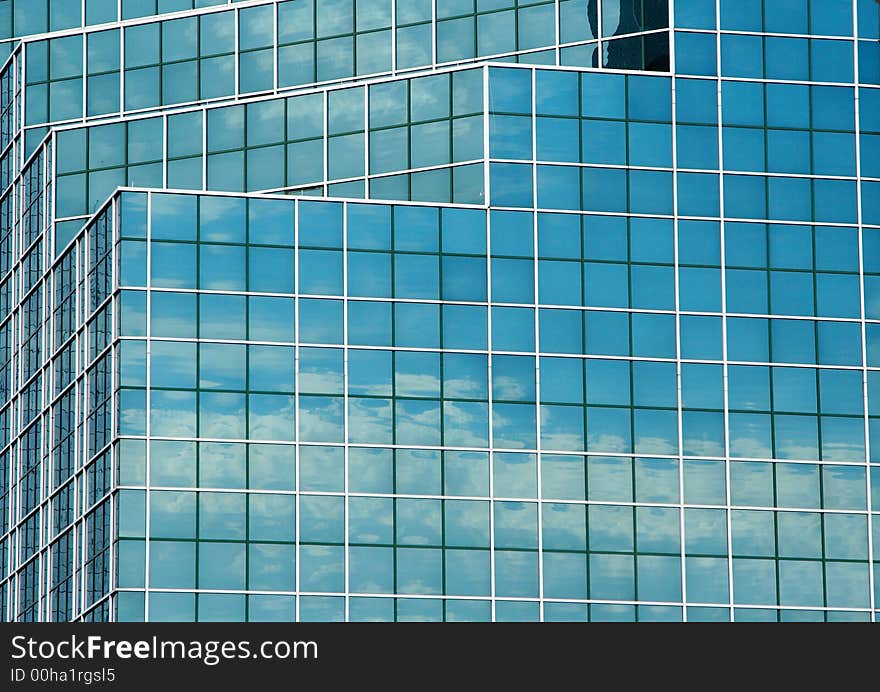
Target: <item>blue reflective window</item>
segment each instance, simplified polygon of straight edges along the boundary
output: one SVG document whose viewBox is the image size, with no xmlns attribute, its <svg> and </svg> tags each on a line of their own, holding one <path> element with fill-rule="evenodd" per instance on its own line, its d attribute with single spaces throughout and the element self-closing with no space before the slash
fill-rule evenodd
<svg viewBox="0 0 880 692">
<path fill-rule="evenodd" d="M 824 82 L 852 82 L 854 77 L 853 70 L 853 45 L 850 41 L 822 40 L 812 39 L 810 43 L 811 75 L 812 80 Z"/>
<path fill-rule="evenodd" d="M 763 40 L 761 36 L 749 35 L 723 34 L 721 42 L 722 60 L 722 71 L 725 77 L 763 78 L 764 74 Z"/>
<path fill-rule="evenodd" d="M 490 168 L 490 179 L 491 201 L 492 206 L 513 207 L 531 207 L 533 203 L 533 192 L 532 169 L 531 165 L 499 163 L 491 163 Z"/>
<path fill-rule="evenodd" d="M 675 85 L 677 98 L 676 103 L 677 122 L 681 123 L 710 124 L 717 123 L 718 116 L 717 105 L 717 86 L 708 80 L 689 79 L 680 77 L 676 77 Z"/>
<path fill-rule="evenodd" d="M 518 70 L 495 68 L 490 71 L 489 79 L 490 85 L 489 102 L 490 108 L 493 112 L 516 113 L 531 113 L 532 105 L 531 71 L 525 70 Z"/>
<path fill-rule="evenodd" d="M 610 164 L 624 164 L 626 160 L 626 126 L 624 122 L 593 120 L 586 119 L 582 121 L 582 150 L 581 161 L 587 163 Z"/>
<path fill-rule="evenodd" d="M 626 84 L 625 77 L 621 75 L 594 73 L 583 73 L 581 77 L 581 115 L 585 117 L 612 118 L 624 119 L 626 115 Z"/>
<path fill-rule="evenodd" d="M 715 11 L 715 6 L 710 3 L 699 2 L 701 0 L 679 0 L 675 6 L 675 13 L 676 25 L 683 28 L 706 29 L 715 29 L 716 24 Z"/>
<path fill-rule="evenodd" d="M 677 31 L 675 35 L 677 64 L 676 71 L 681 74 L 690 75 L 713 75 L 717 74 L 716 59 L 716 42 L 714 34 L 706 34 Z"/>
<path fill-rule="evenodd" d="M 764 89 L 761 84 L 752 82 L 722 81 L 722 117 L 725 125 L 763 126 L 765 110 L 764 105 Z"/>
</svg>

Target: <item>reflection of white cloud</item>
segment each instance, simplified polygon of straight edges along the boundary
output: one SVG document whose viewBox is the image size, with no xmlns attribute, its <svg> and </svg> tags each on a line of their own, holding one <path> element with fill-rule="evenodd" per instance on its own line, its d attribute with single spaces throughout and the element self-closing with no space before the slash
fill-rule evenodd
<svg viewBox="0 0 880 692">
<path fill-rule="evenodd" d="M 723 546 L 717 549 L 726 550 L 727 538 L 726 510 L 686 510 L 686 530 L 688 549 L 694 552 L 708 552 L 718 546 Z"/>
<path fill-rule="evenodd" d="M 549 455 L 543 457 L 543 482 L 542 487 L 543 499 L 570 499 L 583 498 L 585 484 L 584 461 L 583 457 L 557 457 Z"/>
<path fill-rule="evenodd" d="M 430 402 L 418 402 L 416 410 L 412 405 L 401 406 L 402 402 L 398 402 L 396 420 L 396 430 L 399 442 L 406 444 L 437 444 L 440 440 L 440 413 L 439 402 L 432 401 Z"/>
<path fill-rule="evenodd" d="M 251 577 L 258 576 L 264 582 L 270 582 L 275 589 L 279 586 L 284 589 L 292 590 L 295 586 L 295 563 L 293 559 L 294 555 L 291 550 L 289 562 L 279 561 L 279 552 L 267 546 L 251 544 L 251 555 L 257 559 L 251 561 Z"/>
<path fill-rule="evenodd" d="M 219 380 L 215 380 L 204 378 L 200 378 L 200 387 L 203 389 L 214 389 L 219 388 L 223 383 Z"/>
<path fill-rule="evenodd" d="M 350 502 L 349 508 L 351 525 L 357 526 L 360 530 L 353 530 L 350 537 L 351 541 L 368 543 L 387 542 L 389 536 L 393 536 L 393 516 L 391 512 L 380 512 L 376 503 L 370 502 L 354 501 L 362 498 L 353 498 Z M 390 503 L 386 506 L 390 507 Z"/>
<path fill-rule="evenodd" d="M 673 454 L 677 453 L 677 446 L 671 440 L 662 437 L 644 436 L 638 436 L 636 439 L 636 452 L 642 454 Z"/>
<path fill-rule="evenodd" d="M 169 26 L 178 25 L 174 28 L 178 27 L 183 28 L 181 39 L 184 43 L 195 45 L 198 39 L 198 23 L 195 21 L 190 21 L 184 20 L 180 22 L 168 22 Z"/>
<path fill-rule="evenodd" d="M 679 531 L 678 510 L 666 508 L 643 507 L 638 510 L 640 519 L 638 527 L 640 547 L 647 551 L 651 551 L 645 545 L 679 546 Z M 674 521 L 669 521 L 670 515 L 674 515 Z"/>
<path fill-rule="evenodd" d="M 495 445 L 502 448 L 515 449 L 522 449 L 527 447 L 526 442 L 516 437 L 518 433 L 522 434 L 518 427 L 518 421 L 504 415 L 500 412 L 500 408 L 497 406 L 493 408 L 492 419 L 492 425 Z M 534 437 L 534 432 L 525 433 Z"/>
<path fill-rule="evenodd" d="M 590 510 L 590 537 L 591 545 L 599 549 L 608 548 L 618 549 L 632 545 L 633 527 L 632 510 L 628 507 L 620 507 L 592 506 Z"/>
<path fill-rule="evenodd" d="M 696 438 L 685 438 L 684 443 L 685 454 L 696 456 L 724 456 L 724 451 L 723 444 L 719 441 Z"/>
<path fill-rule="evenodd" d="M 301 576 L 304 590 L 310 590 L 315 587 L 322 591 L 328 591 L 333 590 L 327 586 L 341 586 L 341 579 L 343 566 L 342 551 L 336 547 L 304 546 L 301 549 Z"/>
<path fill-rule="evenodd" d="M 865 452 L 863 444 L 855 441 L 851 442 L 840 441 L 838 442 L 828 442 L 827 437 L 823 439 L 823 459 L 827 461 L 843 461 L 864 462 L 865 458 Z M 816 457 L 810 457 L 811 460 Z"/>
<path fill-rule="evenodd" d="M 584 443 L 582 428 L 575 430 L 566 430 L 566 423 L 564 419 L 560 421 L 551 408 L 543 405 L 540 410 L 541 435 L 542 445 L 544 449 L 563 451 L 583 451 Z M 579 416 L 583 409 L 577 409 Z"/>
<path fill-rule="evenodd" d="M 522 400 L 525 396 L 525 390 L 519 381 L 515 378 L 507 376 L 495 376 L 493 379 L 493 395 L 495 399 L 506 400 Z"/>
<path fill-rule="evenodd" d="M 441 565 L 440 561 L 434 558 L 438 551 L 419 549 L 398 549 L 398 577 L 397 594 L 433 594 L 438 593 L 438 585 L 440 581 L 440 573 Z M 426 579 L 420 574 L 413 574 L 414 570 L 410 566 L 421 572 L 431 572 Z"/>
<path fill-rule="evenodd" d="M 231 212 L 236 211 L 243 208 L 239 200 L 222 198 L 208 198 L 202 200 L 199 214 L 202 225 L 209 225 L 223 220 L 229 216 Z"/>
<path fill-rule="evenodd" d="M 143 434 L 145 427 L 145 410 L 141 407 L 136 407 L 128 406 L 120 409 L 120 421 L 119 425 L 120 431 L 126 434 Z"/>
<path fill-rule="evenodd" d="M 208 464 L 211 467 L 227 467 L 235 468 L 244 464 L 244 446 L 239 444 L 217 443 L 200 443 L 199 448 L 200 463 L 204 470 L 204 464 Z"/>
<path fill-rule="evenodd" d="M 246 373 L 246 347 L 215 346 L 206 344 L 200 350 L 201 361 L 200 368 L 202 377 L 200 379 L 202 388 L 218 387 L 233 388 L 243 387 Z M 213 374 L 217 379 L 209 377 Z"/>
<path fill-rule="evenodd" d="M 260 413 L 251 408 L 249 426 L 249 438 L 257 440 L 268 440 L 293 441 L 295 428 L 295 410 L 292 396 L 290 401 L 285 405 L 270 413 Z"/>
<path fill-rule="evenodd" d="M 502 502 L 495 504 L 495 527 L 496 533 L 503 532 L 510 536 L 514 535 L 518 537 L 517 544 L 521 541 L 529 542 L 536 540 L 537 524 L 537 507 L 536 503 L 520 502 Z"/>
<path fill-rule="evenodd" d="M 445 441 L 447 445 L 456 446 L 481 447 L 488 445 L 488 406 L 482 404 L 464 403 L 445 401 L 443 407 Z M 479 410 L 479 416 L 469 412 L 473 410 Z"/>
<path fill-rule="evenodd" d="M 203 537 L 214 538 L 225 538 L 230 539 L 239 537 L 243 538 L 244 528 L 243 513 L 245 505 L 243 495 L 228 493 L 200 493 L 200 533 Z"/>
<path fill-rule="evenodd" d="M 474 380 L 463 378 L 451 379 L 445 381 L 444 393 L 446 397 L 453 398 L 484 398 L 486 389 L 485 384 L 482 385 Z"/>
<path fill-rule="evenodd" d="M 251 523 L 249 528 L 251 540 L 274 540 L 293 541 L 295 537 L 295 522 L 294 499 L 289 496 L 265 495 L 251 495 L 250 500 Z"/>
<path fill-rule="evenodd" d="M 211 575 L 224 583 L 235 582 L 237 587 L 237 584 L 244 581 L 245 569 L 245 550 L 235 550 L 233 559 L 229 560 L 229 551 L 225 551 L 227 562 L 218 564 L 218 561 L 211 561 L 211 565 L 208 569 L 212 571 L 215 569 L 220 573 Z M 204 560 L 200 560 L 200 571 L 205 569 Z M 243 582 L 240 587 L 244 587 Z"/>
<path fill-rule="evenodd" d="M 428 107 L 433 112 L 437 111 L 436 105 L 446 92 L 442 89 L 429 89 L 416 87 L 410 90 L 411 107 L 413 112 L 424 112 Z M 443 110 L 447 109 L 444 104 Z M 421 82 L 420 86 L 426 82 Z"/>
<path fill-rule="evenodd" d="M 152 317 L 151 331 L 154 337 L 185 337 L 194 336 L 195 329 L 192 318 L 186 315 L 175 316 L 166 313 L 160 316 L 154 311 Z"/>
<path fill-rule="evenodd" d="M 212 290 L 225 291 L 236 291 L 244 289 L 241 279 L 237 276 L 225 280 L 214 277 L 210 279 L 210 287 Z"/>
<path fill-rule="evenodd" d="M 620 435 L 592 430 L 588 434 L 588 449 L 592 452 L 630 452 L 628 440 Z"/>
<path fill-rule="evenodd" d="M 397 507 L 397 542 L 413 545 L 429 545 L 435 543 L 439 540 L 441 528 L 441 507 L 439 501 L 411 500 L 398 500 Z"/>
<path fill-rule="evenodd" d="M 349 389 L 349 395 L 368 396 L 391 396 L 392 392 L 390 384 L 385 381 L 381 382 L 376 382 L 353 385 L 350 382 Z"/>
<path fill-rule="evenodd" d="M 812 445 L 802 444 L 798 441 L 791 441 L 779 440 L 777 437 L 777 451 L 776 458 L 788 459 L 811 460 L 818 460 L 818 449 L 816 445 Z"/>
<path fill-rule="evenodd" d="M 542 430 L 542 447 L 546 449 L 560 451 L 583 451 L 583 437 L 576 433 L 565 433 L 561 432 L 557 433 Z"/>
<path fill-rule="evenodd" d="M 234 40 L 234 23 L 227 21 L 216 21 L 211 24 L 211 28 L 214 38 L 219 39 L 225 39 Z"/>
<path fill-rule="evenodd" d="M 852 559 L 858 557 L 865 558 L 866 547 L 868 538 L 867 524 L 863 517 L 859 517 L 856 521 L 852 521 L 854 515 L 847 515 L 843 524 L 835 524 L 842 518 L 838 516 L 826 516 L 826 540 L 829 545 L 828 551 L 833 553 L 830 557 L 845 558 Z M 835 525 L 833 530 L 829 524 Z"/>
<path fill-rule="evenodd" d="M 364 399 L 350 398 L 349 403 L 349 441 L 356 443 L 392 443 L 392 409 L 390 400 L 384 399 Z"/>
<path fill-rule="evenodd" d="M 200 433 L 202 437 L 226 439 L 241 439 L 245 437 L 246 417 L 244 408 L 240 408 L 227 412 L 207 411 L 203 409 L 200 416 Z"/>
<path fill-rule="evenodd" d="M 368 450 L 353 448 L 350 452 L 350 472 L 352 478 L 357 477 L 360 481 L 361 487 L 357 489 L 379 489 L 388 487 L 390 483 L 392 462 L 391 457 L 391 450 L 379 450 L 377 455 L 373 450 Z"/>
<path fill-rule="evenodd" d="M 306 392 L 339 393 L 343 392 L 343 378 L 341 373 L 329 370 L 319 370 L 300 370 L 300 391 Z"/>
<path fill-rule="evenodd" d="M 440 381 L 438 377 L 428 374 L 402 373 L 397 373 L 395 380 L 398 396 L 432 396 L 439 397 L 440 393 Z"/>
<path fill-rule="evenodd" d="M 156 513 L 154 519 L 158 519 L 164 515 L 168 515 L 164 518 L 175 518 L 174 523 L 179 523 L 184 517 L 191 516 L 194 505 L 192 493 L 153 491 L 150 496 L 150 500 L 151 512 Z"/>
<path fill-rule="evenodd" d="M 150 445 L 151 471 L 150 483 L 162 485 L 177 485 L 189 487 L 195 485 L 196 457 L 195 443 L 153 441 Z"/>
<path fill-rule="evenodd" d="M 329 398 L 315 399 L 303 397 L 300 401 L 300 433 L 302 441 L 342 442 L 344 435 L 343 419 L 344 415 L 343 405 L 345 401 L 341 398 Z"/>
<path fill-rule="evenodd" d="M 274 21 L 273 12 L 268 12 L 257 10 L 248 13 L 247 19 L 247 23 L 250 33 L 255 36 L 271 36 L 274 31 Z"/>
<path fill-rule="evenodd" d="M 142 307 L 143 303 L 136 303 L 134 299 L 127 300 L 124 292 L 122 302 L 120 306 L 120 317 L 122 324 L 122 335 L 136 335 L 143 331 L 143 327 L 146 323 L 146 310 Z"/>
<path fill-rule="evenodd" d="M 231 60 L 212 60 L 212 68 L 223 75 L 230 75 L 234 74 L 234 70 L 235 62 Z"/>
<path fill-rule="evenodd" d="M 478 546 L 488 547 L 490 542 L 489 537 L 490 524 L 489 517 L 489 503 L 482 501 L 447 501 L 445 509 L 446 515 L 447 543 L 464 545 L 469 547 Z"/>
<path fill-rule="evenodd" d="M 736 457 L 749 458 L 769 458 L 771 455 L 770 447 L 763 440 L 750 437 L 736 437 L 731 439 L 731 455 Z"/>
<path fill-rule="evenodd" d="M 194 393 L 182 392 L 153 392 L 150 415 L 151 431 L 153 435 L 165 437 L 195 437 L 196 431 L 195 398 Z"/>
</svg>

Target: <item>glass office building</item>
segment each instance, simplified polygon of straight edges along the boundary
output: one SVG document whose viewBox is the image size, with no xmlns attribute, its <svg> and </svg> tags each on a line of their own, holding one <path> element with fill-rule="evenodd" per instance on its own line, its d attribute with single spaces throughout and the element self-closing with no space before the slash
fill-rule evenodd
<svg viewBox="0 0 880 692">
<path fill-rule="evenodd" d="M 875 620 L 880 587 L 880 283 L 880 2 L 865 0 L 0 0 L 0 360 L 0 620 L 787 621 Z"/>
</svg>

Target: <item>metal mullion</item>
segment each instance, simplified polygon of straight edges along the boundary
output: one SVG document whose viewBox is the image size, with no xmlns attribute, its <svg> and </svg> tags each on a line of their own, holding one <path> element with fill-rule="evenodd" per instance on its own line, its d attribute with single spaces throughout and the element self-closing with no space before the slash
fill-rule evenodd
<svg viewBox="0 0 880 692">
<path fill-rule="evenodd" d="M 118 436 L 117 418 L 118 388 L 113 382 L 110 400 L 110 447 L 107 452 L 110 456 L 111 469 L 110 492 L 111 509 L 108 541 L 109 563 L 108 594 L 112 594 L 117 586 L 116 571 L 116 546 L 120 543 L 117 530 L 118 522 L 114 521 L 118 511 L 116 500 L 118 496 L 113 490 L 114 485 L 118 483 L 117 470 L 118 445 L 114 447 L 112 440 Z M 119 224 L 122 196 L 116 195 L 112 202 L 110 221 L 111 226 L 110 241 L 110 264 L 112 275 L 112 284 L 110 288 L 110 310 L 112 318 L 110 340 L 111 345 L 117 344 L 114 349 L 115 355 L 111 361 L 116 372 L 121 372 L 121 361 L 118 342 L 119 334 L 117 317 L 119 308 L 116 296 L 119 284 L 117 240 L 121 234 Z M 111 607 L 109 615 L 109 621 L 116 621 L 116 616 Z"/>
<path fill-rule="evenodd" d="M 543 501 L 542 486 L 541 399 L 540 347 L 539 306 L 540 297 L 538 289 L 539 283 L 538 205 L 537 128 L 537 85 L 536 70 L 530 69 L 531 83 L 531 157 L 533 206 L 532 210 L 533 236 L 533 275 L 535 360 L 535 403 L 536 419 L 535 423 L 536 443 L 536 472 L 537 476 L 536 493 L 538 566 L 538 599 L 539 621 L 544 621 L 545 614 L 544 595 Z"/>
<path fill-rule="evenodd" d="M 391 22 L 390 29 L 391 51 L 391 74 L 397 74 L 398 69 L 397 64 L 397 4 L 398 0 L 391 0 Z"/>
<path fill-rule="evenodd" d="M 201 171 L 202 179 L 200 188 L 203 192 L 208 190 L 208 161 L 209 157 L 208 150 L 208 130 L 209 126 L 208 109 L 204 107 L 200 112 L 202 123 L 202 129 L 201 134 L 202 138 L 201 145 Z M 169 164 L 167 157 L 164 162 L 166 169 Z"/>
<path fill-rule="evenodd" d="M 561 63 L 561 4 L 560 0 L 555 0 L 554 5 L 554 30 L 555 44 L 554 48 L 555 56 L 555 63 L 558 67 Z"/>
<path fill-rule="evenodd" d="M 732 502 L 731 489 L 731 455 L 729 434 L 730 426 L 728 342 L 728 326 L 726 284 L 726 231 L 724 175 L 724 156 L 722 82 L 720 34 L 721 0 L 715 0 L 716 26 L 717 115 L 719 167 L 720 254 L 721 270 L 722 349 L 722 359 L 723 363 L 725 436 L 724 440 L 725 474 L 725 500 L 726 522 L 728 598 L 730 620 L 735 622 L 733 572 L 731 506 Z M 683 532 L 681 541 L 684 546 L 686 537 Z M 687 607 L 684 611 L 684 620 L 687 621 Z M 685 593 L 684 602 L 688 599 Z"/>
<path fill-rule="evenodd" d="M 432 66 L 435 70 L 438 62 L 438 38 L 439 26 L 437 8 L 437 4 L 438 0 L 431 0 L 431 12 L 432 54 Z"/>
<path fill-rule="evenodd" d="M 294 425 L 295 429 L 294 466 L 294 486 L 295 520 L 294 524 L 295 556 L 295 606 L 294 621 L 301 621 L 300 611 L 301 603 L 301 547 L 300 530 L 301 526 L 300 503 L 301 496 L 300 473 L 300 426 L 301 418 L 299 414 L 300 394 L 300 324 L 299 315 L 300 301 L 298 288 L 300 267 L 299 262 L 300 251 L 299 244 L 300 203 L 297 199 L 293 202 L 294 210 L 294 289 L 295 293 L 294 328 L 295 383 L 294 390 L 295 414 Z M 347 417 L 347 411 L 343 414 Z"/>
<path fill-rule="evenodd" d="M 482 70 L 483 74 L 483 124 L 484 156 L 484 181 L 486 213 L 487 300 L 487 332 L 488 430 L 489 493 L 490 585 L 490 605 L 491 621 L 496 621 L 495 536 L 494 447 L 494 436 L 492 418 L 494 408 L 492 386 L 492 307 L 491 234 L 491 214 L 488 208 L 490 203 L 489 191 L 490 187 L 489 142 L 489 68 L 484 66 Z"/>
<path fill-rule="evenodd" d="M 326 197 L 328 192 L 329 180 L 329 142 L 330 138 L 329 129 L 329 90 L 322 91 L 323 103 L 323 175 L 321 184 L 323 188 L 323 192 Z"/>
<path fill-rule="evenodd" d="M 349 335 L 348 320 L 349 316 L 348 281 L 348 204 L 344 203 L 342 208 L 343 214 L 343 234 L 342 245 L 343 267 L 343 402 L 344 409 L 343 414 L 344 442 L 343 452 L 344 464 L 344 569 L 344 622 L 350 621 L 350 558 L 349 517 L 350 491 L 349 474 L 350 448 L 348 444 L 349 439 L 348 392 L 349 366 Z"/>
<path fill-rule="evenodd" d="M 687 580 L 685 538 L 684 475 L 683 395 L 682 379 L 683 367 L 682 363 L 681 316 L 681 286 L 680 275 L 681 269 L 679 235 L 680 227 L 678 193 L 678 148 L 677 129 L 678 121 L 676 80 L 674 76 L 670 79 L 671 93 L 671 107 L 673 211 L 674 293 L 675 297 L 676 347 L 676 378 L 678 453 L 677 463 L 678 467 L 679 531 L 680 586 L 681 590 L 680 598 L 682 605 L 682 621 L 687 621 Z M 674 26 L 674 0 L 670 0 L 668 10 L 669 27 Z M 674 67 L 674 41 L 670 41 L 670 64 Z"/>
<path fill-rule="evenodd" d="M 854 112 L 856 181 L 857 224 L 859 236 L 859 266 L 861 337 L 863 392 L 863 409 L 866 477 L 866 487 L 868 574 L 870 621 L 877 622 L 876 582 L 873 539 L 874 535 L 871 460 L 870 407 L 867 352 L 867 334 L 865 289 L 864 222 L 861 155 L 860 82 L 858 3 L 853 2 L 854 82 L 855 107 Z"/>
<path fill-rule="evenodd" d="M 77 470 L 77 500 L 81 505 L 79 509 L 74 529 L 77 534 L 78 544 L 78 558 L 75 568 L 75 580 L 78 576 L 78 586 L 79 608 L 75 610 L 74 615 L 80 617 L 85 610 L 85 599 L 86 591 L 85 584 L 87 543 L 86 538 L 86 498 L 85 467 L 83 466 Z M 88 396 L 87 387 L 87 378 L 84 373 L 81 386 L 83 391 L 82 402 L 83 424 L 79 441 L 81 448 L 82 459 L 86 456 L 88 430 L 86 401 Z"/>
<path fill-rule="evenodd" d="M 108 604 L 111 603 L 110 597 L 114 593 L 116 585 L 115 572 L 116 561 L 115 557 L 116 549 L 114 543 L 118 544 L 118 538 L 114 541 L 115 533 L 114 528 L 116 523 L 114 520 L 118 511 L 117 502 L 118 494 L 112 491 L 112 480 L 111 483 L 111 491 L 108 498 L 109 506 L 109 525 L 107 531 L 107 546 L 106 550 L 108 555 L 107 559 L 109 572 L 107 578 L 107 590 L 102 598 L 108 599 Z M 108 622 L 115 622 L 115 616 L 112 607 L 108 606 Z M 111 455 L 111 466 L 113 463 L 113 455 L 112 451 L 106 452 Z M 111 467 L 111 474 L 114 472 Z"/>
<path fill-rule="evenodd" d="M 82 99 L 82 105 L 81 114 L 78 119 L 82 122 L 86 121 L 88 112 L 87 105 L 87 99 L 88 95 L 87 90 L 88 74 L 87 70 L 88 38 L 88 34 L 82 33 L 82 55 L 81 59 L 82 73 L 82 83 L 81 87 Z"/>
<path fill-rule="evenodd" d="M 369 99 L 370 95 L 370 88 L 367 84 L 361 87 L 364 92 L 363 96 L 364 108 L 364 119 L 363 123 L 364 131 L 364 198 L 369 200 L 370 174 L 370 103 Z M 344 228 L 348 227 L 344 221 Z M 347 282 L 347 276 L 343 278 Z"/>
<path fill-rule="evenodd" d="M 233 98 L 237 100 L 241 94 L 240 83 L 240 8 L 232 9 L 234 17 L 234 33 L 233 37 L 234 43 L 233 49 L 234 63 L 234 85 Z"/>
<path fill-rule="evenodd" d="M 39 235 L 42 240 L 41 259 L 42 312 L 40 322 L 42 352 L 40 362 L 39 374 L 41 378 L 41 407 L 40 424 L 42 428 L 41 446 L 45 453 L 41 450 L 40 470 L 41 476 L 40 496 L 39 501 L 42 507 L 40 519 L 40 544 L 44 554 L 46 588 L 40 592 L 45 597 L 44 620 L 49 622 L 50 604 L 49 591 L 51 583 L 51 516 L 50 509 L 53 480 L 52 469 L 53 464 L 52 449 L 53 437 L 52 410 L 46 406 L 47 399 L 51 398 L 51 357 L 54 334 L 54 312 L 51 308 L 51 304 L 54 300 L 54 290 L 55 276 L 45 268 L 50 264 L 48 257 L 51 248 L 46 226 L 49 217 L 47 213 L 48 197 L 46 186 L 48 180 L 49 166 L 48 157 L 44 155 L 40 163 L 42 179 L 40 185 L 40 204 L 42 215 L 42 226 L 39 231 Z"/>
<path fill-rule="evenodd" d="M 277 3 L 272 4 L 273 34 L 273 44 L 272 48 L 273 62 L 273 92 L 277 93 L 279 89 L 279 7 Z"/>
<path fill-rule="evenodd" d="M 145 423 L 145 502 L 144 571 L 144 620 L 149 622 L 150 594 L 150 541 L 151 519 L 150 501 L 151 497 L 151 451 L 149 441 L 151 434 L 150 414 L 151 398 L 151 343 L 152 331 L 151 324 L 152 282 L 151 278 L 152 268 L 151 250 L 152 242 L 152 210 L 153 194 L 148 192 L 146 208 L 146 244 L 147 248 L 146 257 L 146 333 L 145 337 L 146 347 L 145 358 L 146 362 Z"/>
<path fill-rule="evenodd" d="M 71 344 L 73 348 L 73 367 L 75 374 L 69 390 L 73 396 L 74 418 L 74 428 L 70 434 L 73 444 L 74 464 L 69 481 L 73 497 L 72 519 L 70 527 L 71 539 L 72 563 L 70 567 L 71 593 L 71 618 L 78 613 L 77 603 L 80 590 L 76 577 L 79 540 L 77 524 L 81 506 L 79 473 L 77 468 L 82 452 L 82 440 L 76 431 L 85 415 L 80 394 L 81 388 L 78 372 L 79 368 L 79 351 L 77 344 L 80 329 L 74 329 Z M 74 302 L 75 322 L 79 322 L 80 306 L 83 300 L 80 288 L 80 278 L 84 271 L 80 261 L 79 241 L 74 240 L 72 244 L 74 261 L 72 298 Z"/>
</svg>

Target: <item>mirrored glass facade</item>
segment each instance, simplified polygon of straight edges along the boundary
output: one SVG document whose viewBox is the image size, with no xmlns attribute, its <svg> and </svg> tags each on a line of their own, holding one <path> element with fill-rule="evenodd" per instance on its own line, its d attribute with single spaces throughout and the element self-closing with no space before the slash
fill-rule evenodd
<svg viewBox="0 0 880 692">
<path fill-rule="evenodd" d="M 449 621 L 863 621 L 877 618 L 880 482 L 880 4 L 873 0 L 793 1 L 466 0 L 404 1 L 84 2 L 20 3 L 0 2 L 0 35 L 18 39 L 0 78 L 0 616 L 23 621 L 418 620 Z"/>
</svg>

